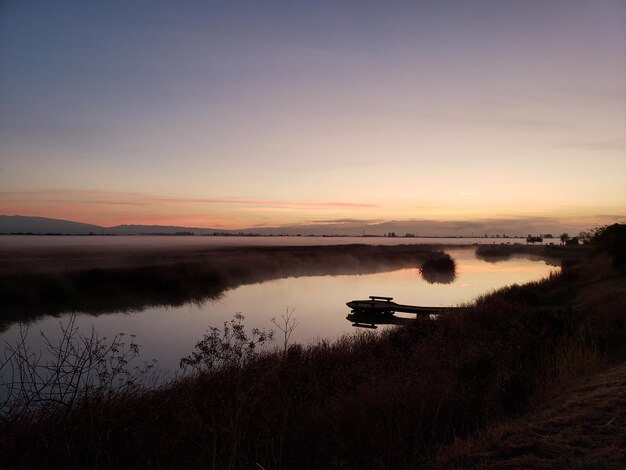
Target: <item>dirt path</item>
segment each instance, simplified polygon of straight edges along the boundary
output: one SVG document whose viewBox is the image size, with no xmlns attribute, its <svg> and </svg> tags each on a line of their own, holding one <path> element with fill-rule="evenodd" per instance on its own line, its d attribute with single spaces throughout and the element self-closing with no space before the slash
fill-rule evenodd
<svg viewBox="0 0 626 470">
<path fill-rule="evenodd" d="M 554 401 L 554 405 L 517 422 L 499 426 L 484 437 L 454 444 L 439 459 L 437 466 L 463 468 L 561 468 L 616 469 L 626 468 L 626 364 L 622 364 L 602 373 L 584 379 L 567 390 Z"/>
</svg>

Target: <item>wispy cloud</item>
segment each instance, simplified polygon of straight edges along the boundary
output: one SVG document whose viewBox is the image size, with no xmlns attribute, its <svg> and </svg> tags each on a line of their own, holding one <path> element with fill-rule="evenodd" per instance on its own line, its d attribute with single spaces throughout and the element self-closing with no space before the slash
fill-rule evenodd
<svg viewBox="0 0 626 470">
<path fill-rule="evenodd" d="M 176 197 L 139 193 L 126 192 L 77 190 L 51 190 L 43 191 L 0 192 L 0 199 L 6 202 L 18 202 L 35 201 L 52 203 L 112 204 L 127 205 L 144 205 L 157 203 L 180 204 L 217 204 L 251 206 L 285 207 L 294 209 L 329 208 L 375 208 L 380 206 L 375 204 L 340 201 L 298 201 L 258 199 L 231 197 L 222 197 L 206 198 Z"/>
<path fill-rule="evenodd" d="M 374 224 L 384 222 L 380 219 L 364 219 L 346 218 L 341 219 L 321 220 L 311 220 L 310 223 L 313 224 L 348 224 L 352 225 L 361 224 Z"/>
<path fill-rule="evenodd" d="M 379 206 L 371 204 L 336 201 L 294 201 L 255 199 L 225 198 L 182 198 L 159 197 L 150 199 L 154 201 L 181 203 L 204 204 L 231 204 L 236 205 L 259 206 L 283 207 L 294 208 L 373 208 Z"/>
<path fill-rule="evenodd" d="M 626 150 L 626 139 L 622 138 L 616 138 L 614 139 L 610 139 L 591 141 L 576 141 L 564 142 L 558 145 L 559 148 L 576 148 L 596 150 L 605 150 L 609 151 L 618 150 Z"/>
</svg>

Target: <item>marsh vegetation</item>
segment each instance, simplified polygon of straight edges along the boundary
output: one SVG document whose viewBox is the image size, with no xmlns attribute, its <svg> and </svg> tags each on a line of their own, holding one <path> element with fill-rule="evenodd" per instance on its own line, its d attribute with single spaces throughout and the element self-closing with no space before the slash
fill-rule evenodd
<svg viewBox="0 0 626 470">
<path fill-rule="evenodd" d="M 48 315 L 71 311 L 98 313 L 139 309 L 156 305 L 181 305 L 187 302 L 199 302 L 218 297 L 225 289 L 279 278 L 318 275 L 375 273 L 408 267 L 419 268 L 427 261 L 451 258 L 439 248 L 420 245 L 382 246 L 359 245 L 341 246 L 263 247 L 212 249 L 179 248 L 169 250 L 129 251 L 123 250 L 61 249 L 31 250 L 27 252 L 6 253 L 0 268 L 0 299 L 3 322 L 17 321 L 44 314 Z"/>
</svg>

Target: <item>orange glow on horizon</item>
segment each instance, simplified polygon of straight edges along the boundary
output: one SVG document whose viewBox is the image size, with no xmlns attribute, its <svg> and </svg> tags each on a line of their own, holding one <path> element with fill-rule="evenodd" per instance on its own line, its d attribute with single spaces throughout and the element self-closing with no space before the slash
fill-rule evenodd
<svg viewBox="0 0 626 470">
<path fill-rule="evenodd" d="M 568 230 L 581 230 L 625 219 L 619 213 L 619 208 L 613 208 L 615 216 L 593 216 L 597 208 L 565 208 L 528 212 L 515 216 L 502 216 L 500 206 L 481 207 L 481 211 L 469 210 L 463 205 L 420 207 L 415 204 L 395 202 L 384 204 L 376 204 L 370 201 L 300 201 L 233 198 L 181 197 L 107 191 L 56 190 L 54 191 L 0 192 L 0 214 L 48 217 L 109 227 L 119 225 L 158 225 L 233 230 L 288 226 L 309 226 L 328 227 L 330 232 L 340 228 L 359 234 L 364 226 L 391 221 L 401 225 L 399 235 L 404 235 L 403 231 L 436 234 L 440 232 L 482 236 L 484 230 L 499 234 L 525 235 L 530 232 L 541 233 L 559 228 L 541 228 L 547 226 L 554 227 L 560 224 L 576 226 Z M 431 221 L 433 229 L 424 228 L 424 222 Z M 450 222 L 437 232 L 436 226 Z M 455 229 L 454 220 L 463 222 Z M 605 214 L 612 208 L 605 208 Z"/>
</svg>

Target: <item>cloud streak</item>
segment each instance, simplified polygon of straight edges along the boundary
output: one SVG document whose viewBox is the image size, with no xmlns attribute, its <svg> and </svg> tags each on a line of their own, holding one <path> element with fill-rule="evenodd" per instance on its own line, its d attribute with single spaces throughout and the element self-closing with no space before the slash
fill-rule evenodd
<svg viewBox="0 0 626 470">
<path fill-rule="evenodd" d="M 557 147 L 564 148 L 574 148 L 596 150 L 619 151 L 626 150 L 626 139 L 622 138 L 618 138 L 616 139 L 611 139 L 592 141 L 574 141 L 562 143 Z"/>
<path fill-rule="evenodd" d="M 380 207 L 375 204 L 340 201 L 290 201 L 270 199 L 245 199 L 234 197 L 196 198 L 184 197 L 175 197 L 129 192 L 62 190 L 53 190 L 49 191 L 36 191 L 0 192 L 0 200 L 7 202 L 24 202 L 37 201 L 51 203 L 113 204 L 126 205 L 145 205 L 157 203 L 182 204 L 216 204 L 254 206 L 283 207 L 292 208 L 375 208 Z"/>
</svg>

